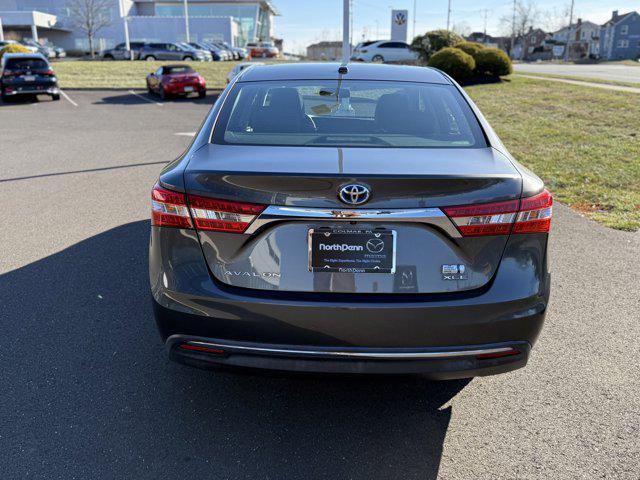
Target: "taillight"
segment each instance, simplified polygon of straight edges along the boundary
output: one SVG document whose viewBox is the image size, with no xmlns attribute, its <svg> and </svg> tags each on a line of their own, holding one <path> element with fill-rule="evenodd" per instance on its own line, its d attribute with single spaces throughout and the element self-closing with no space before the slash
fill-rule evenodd
<svg viewBox="0 0 640 480">
<path fill-rule="evenodd" d="M 182 228 L 188 229 L 193 228 L 186 201 L 186 195 L 181 193 L 164 189 L 157 184 L 152 191 L 152 225 Z"/>
<path fill-rule="evenodd" d="M 223 200 L 185 194 L 168 190 L 156 185 L 152 191 L 152 225 L 190 229 L 205 230 L 220 231 L 236 233 L 243 233 L 254 219 L 264 210 L 265 206 L 261 205 Z"/>
<path fill-rule="evenodd" d="M 519 200 L 510 201 L 484 204 L 467 206 L 449 207 L 443 209 L 447 215 L 451 218 L 458 229 L 463 236 L 501 235 L 510 234 L 512 225 L 518 211 Z"/>
<path fill-rule="evenodd" d="M 261 205 L 221 200 L 198 196 L 189 195 L 188 198 L 190 210 L 194 220 L 196 229 L 201 230 L 209 230 L 230 232 L 237 233 L 243 233 L 254 219 L 264 210 L 265 206 Z"/>
<path fill-rule="evenodd" d="M 512 233 L 525 233 L 548 232 L 550 228 L 550 224 L 552 213 L 552 195 L 545 189 L 543 192 L 535 196 L 517 200 L 476 205 L 449 207 L 443 208 L 444 212 L 451 218 L 463 237 L 490 235 L 506 235 Z"/>
<path fill-rule="evenodd" d="M 526 233 L 549 232 L 552 214 L 552 205 L 553 201 L 552 196 L 546 189 L 543 192 L 535 196 L 522 199 L 520 209 L 514 226 L 513 233 Z"/>
</svg>

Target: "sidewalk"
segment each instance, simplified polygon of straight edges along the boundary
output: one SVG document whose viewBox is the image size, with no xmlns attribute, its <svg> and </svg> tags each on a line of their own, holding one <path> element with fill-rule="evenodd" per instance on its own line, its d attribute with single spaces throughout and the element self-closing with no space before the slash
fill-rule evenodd
<svg viewBox="0 0 640 480">
<path fill-rule="evenodd" d="M 539 75 L 530 75 L 515 73 L 513 75 L 525 78 L 558 82 L 571 84 L 610 90 L 626 92 L 640 94 L 640 87 L 632 87 L 590 82 L 586 81 L 581 81 L 569 79 L 563 79 L 552 77 L 546 77 Z"/>
</svg>

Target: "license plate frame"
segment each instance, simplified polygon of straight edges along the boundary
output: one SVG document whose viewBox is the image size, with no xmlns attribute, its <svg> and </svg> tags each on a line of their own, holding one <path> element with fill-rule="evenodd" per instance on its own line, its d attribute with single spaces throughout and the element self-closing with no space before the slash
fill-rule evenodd
<svg viewBox="0 0 640 480">
<path fill-rule="evenodd" d="M 194 87 L 192 86 L 185 86 L 183 89 L 185 93 L 190 93 L 194 92 Z"/>
<path fill-rule="evenodd" d="M 316 273 L 322 272 L 331 273 L 354 273 L 395 274 L 396 270 L 397 242 L 397 232 L 392 229 L 379 229 L 329 228 L 324 227 L 319 229 L 312 228 L 308 230 L 307 240 L 308 246 L 308 271 Z M 332 241 L 321 245 L 320 240 Z"/>
<path fill-rule="evenodd" d="M 33 82 L 36 80 L 36 76 L 34 75 L 22 75 L 21 78 L 24 82 Z"/>
</svg>

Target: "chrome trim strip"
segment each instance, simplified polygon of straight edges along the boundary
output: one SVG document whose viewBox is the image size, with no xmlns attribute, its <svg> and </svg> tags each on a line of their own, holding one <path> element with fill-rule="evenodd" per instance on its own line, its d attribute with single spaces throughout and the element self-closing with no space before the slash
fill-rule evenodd
<svg viewBox="0 0 640 480">
<path fill-rule="evenodd" d="M 501 347 L 485 349 L 445 351 L 417 352 L 358 352 L 340 351 L 302 350 L 259 347 L 253 347 L 196 341 L 188 341 L 187 344 L 220 349 L 233 352 L 233 351 L 257 354 L 266 354 L 304 356 L 316 357 L 323 356 L 349 358 L 396 359 L 419 359 L 442 358 L 450 358 L 507 352 L 513 350 L 511 347 Z"/>
<path fill-rule="evenodd" d="M 252 234 L 266 225 L 281 221 L 307 221 L 311 220 L 354 221 L 388 222 L 393 223 L 399 222 L 406 223 L 419 223 L 437 226 L 446 232 L 452 237 L 457 238 L 462 236 L 445 214 L 438 208 L 398 209 L 337 209 L 278 206 L 270 205 L 256 218 L 246 230 L 244 234 Z"/>
</svg>

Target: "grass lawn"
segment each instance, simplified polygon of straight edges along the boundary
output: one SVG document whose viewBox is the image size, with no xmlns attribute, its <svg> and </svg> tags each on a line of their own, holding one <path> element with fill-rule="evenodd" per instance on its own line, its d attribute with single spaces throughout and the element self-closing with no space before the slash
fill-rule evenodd
<svg viewBox="0 0 640 480">
<path fill-rule="evenodd" d="M 557 200 L 610 227 L 636 231 L 640 226 L 640 95 L 517 77 L 500 84 L 478 85 L 466 89 L 485 115 L 513 156 L 544 179 Z"/>
<path fill-rule="evenodd" d="M 557 200 L 610 227 L 627 230 L 640 230 L 640 95 L 519 77 L 514 77 L 503 83 L 471 86 L 466 89 L 480 107 L 511 153 L 522 163 L 544 179 Z M 54 67 L 62 88 L 145 88 L 145 76 L 165 62 L 120 61 L 110 62 L 69 61 L 56 63 Z M 192 64 L 206 78 L 208 89 L 219 89 L 225 87 L 227 74 L 236 62 L 207 62 Z"/>
<path fill-rule="evenodd" d="M 146 88 L 145 80 L 147 75 L 162 65 L 168 64 L 185 63 L 176 61 L 153 62 L 141 61 L 64 61 L 54 63 L 53 66 L 62 88 Z M 238 62 L 191 62 L 192 67 L 205 77 L 208 89 L 221 89 L 225 87 L 227 74 Z"/>
</svg>

